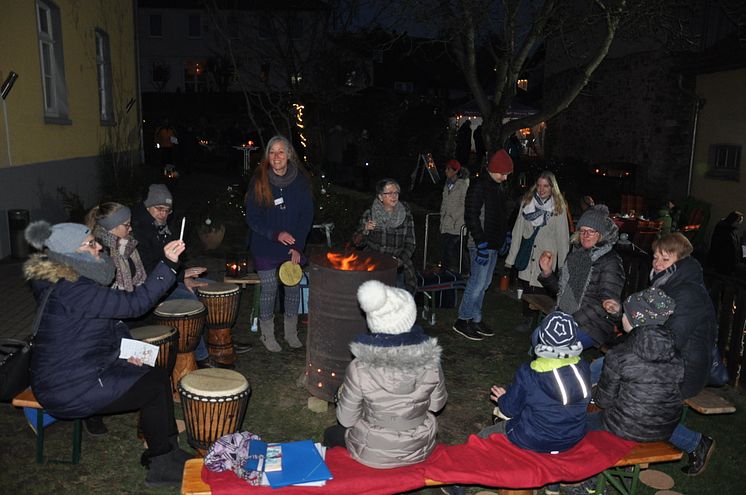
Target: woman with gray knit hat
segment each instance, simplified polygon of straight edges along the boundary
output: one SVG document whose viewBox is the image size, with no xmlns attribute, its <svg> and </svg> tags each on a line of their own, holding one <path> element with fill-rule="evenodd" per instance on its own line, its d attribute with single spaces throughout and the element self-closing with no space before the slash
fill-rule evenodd
<svg viewBox="0 0 746 495">
<path fill-rule="evenodd" d="M 570 239 L 571 250 L 558 274 L 552 271 L 555 254 L 546 250 L 542 253 L 539 263 L 542 272 L 537 279 L 549 292 L 557 295 L 556 309 L 572 315 L 581 329 L 580 340 L 586 348 L 591 346 L 602 347 L 613 339 L 616 320 L 614 313 L 607 309 L 614 303 L 619 304 L 625 280 L 624 270 L 621 258 L 612 248 L 618 239 L 618 228 L 610 218 L 608 208 L 604 205 L 595 205 L 582 215 L 577 224 L 577 230 Z"/>
<path fill-rule="evenodd" d="M 93 415 L 110 414 L 140 410 L 141 425 L 148 447 L 141 457 L 141 463 L 150 468 L 145 481 L 149 486 L 174 485 L 180 483 L 184 462 L 192 456 L 178 448 L 178 434 L 174 417 L 170 378 L 162 368 L 144 366 L 140 359 L 119 359 L 122 338 L 131 338 L 128 328 L 120 319 L 140 316 L 152 308 L 175 281 L 175 267 L 186 245 L 180 240 L 165 244 L 162 259 L 143 283 L 130 292 L 109 289 L 115 276 L 115 265 L 107 255 L 101 253 L 102 248 L 85 225 L 70 223 L 51 225 L 43 220 L 30 224 L 25 233 L 27 241 L 44 253 L 33 255 L 24 265 L 24 276 L 30 281 L 37 301 L 47 298 L 34 341 L 31 365 L 31 387 L 39 403 L 53 416 L 64 419 L 86 418 Z"/>
</svg>

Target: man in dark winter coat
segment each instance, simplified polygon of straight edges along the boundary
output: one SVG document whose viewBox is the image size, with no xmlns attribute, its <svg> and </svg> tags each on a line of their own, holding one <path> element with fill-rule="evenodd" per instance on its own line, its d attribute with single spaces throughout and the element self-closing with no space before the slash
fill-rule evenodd
<svg viewBox="0 0 746 495">
<path fill-rule="evenodd" d="M 614 347 L 606 354 L 602 374 L 594 393 L 595 403 L 604 410 L 591 415 L 592 426 L 598 419 L 599 426 L 623 438 L 641 442 L 668 440 L 680 420 L 683 407 L 679 386 L 684 374 L 683 362 L 676 351 L 670 330 L 663 326 L 676 307 L 675 301 L 659 289 L 650 288 L 641 292 L 630 295 L 624 303 L 623 328 L 630 334 L 624 343 Z"/>
<path fill-rule="evenodd" d="M 494 332 L 482 321 L 482 306 L 485 293 L 491 283 L 497 258 L 497 253 L 505 238 L 507 229 L 507 219 L 506 198 L 502 184 L 513 170 L 513 163 L 506 151 L 501 149 L 493 155 L 487 168 L 487 173 L 483 173 L 478 180 L 472 181 L 467 191 L 465 202 L 464 220 L 470 234 L 469 249 L 471 261 L 470 274 L 458 312 L 458 318 L 452 327 L 454 331 L 471 340 L 482 340 L 484 336 L 493 336 Z"/>
</svg>

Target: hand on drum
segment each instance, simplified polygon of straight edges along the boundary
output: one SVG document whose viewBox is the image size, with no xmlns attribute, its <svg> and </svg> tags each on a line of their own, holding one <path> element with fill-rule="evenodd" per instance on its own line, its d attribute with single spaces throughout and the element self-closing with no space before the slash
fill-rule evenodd
<svg viewBox="0 0 746 495">
<path fill-rule="evenodd" d="M 290 248 L 289 253 L 291 256 L 291 262 L 295 264 L 299 264 L 301 261 L 301 253 L 295 249 L 291 249 Z"/>
<path fill-rule="evenodd" d="M 191 292 L 194 293 L 194 289 L 199 287 L 203 287 L 209 285 L 209 282 L 199 281 L 193 278 L 189 277 L 184 277 L 184 283 L 185 287 Z"/>
<path fill-rule="evenodd" d="M 193 267 L 185 269 L 185 275 L 184 273 L 185 278 L 194 278 L 198 277 L 207 271 L 207 267 Z"/>
<path fill-rule="evenodd" d="M 295 238 L 289 233 L 285 231 L 283 231 L 278 234 L 277 239 L 279 242 L 285 245 L 294 245 L 295 243 Z"/>
<path fill-rule="evenodd" d="M 180 240 L 175 240 L 170 242 L 164 246 L 164 254 L 168 260 L 177 263 L 179 259 L 180 254 L 183 253 L 186 247 L 184 242 Z"/>
</svg>

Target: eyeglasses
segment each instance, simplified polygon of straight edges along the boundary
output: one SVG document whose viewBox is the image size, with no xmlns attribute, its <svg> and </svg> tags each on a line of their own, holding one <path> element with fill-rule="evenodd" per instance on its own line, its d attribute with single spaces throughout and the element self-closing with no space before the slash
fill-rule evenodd
<svg viewBox="0 0 746 495">
<path fill-rule="evenodd" d="M 97 248 L 97 241 L 94 239 L 91 240 L 86 242 L 84 241 L 81 245 L 81 247 Z"/>
<path fill-rule="evenodd" d="M 391 192 L 382 192 L 381 194 L 386 196 L 393 195 L 397 196 L 401 194 L 400 193 L 399 191 L 393 191 Z"/>
<path fill-rule="evenodd" d="M 599 232 L 595 230 L 591 229 L 579 229 L 579 235 L 586 237 L 593 237 L 599 235 Z"/>
<path fill-rule="evenodd" d="M 127 228 L 131 228 L 132 226 L 131 227 L 131 222 L 129 221 L 127 222 L 125 222 L 121 224 L 123 226 Z"/>
</svg>

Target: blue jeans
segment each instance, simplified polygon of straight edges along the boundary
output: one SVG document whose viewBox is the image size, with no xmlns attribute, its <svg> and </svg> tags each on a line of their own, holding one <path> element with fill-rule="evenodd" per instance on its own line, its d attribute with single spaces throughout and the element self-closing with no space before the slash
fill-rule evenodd
<svg viewBox="0 0 746 495">
<path fill-rule="evenodd" d="M 176 286 L 171 293 L 167 296 L 166 300 L 183 299 L 199 300 L 197 296 L 187 288 L 183 282 L 178 282 Z M 207 359 L 209 355 L 205 342 L 203 333 L 200 337 L 198 344 L 194 352 L 196 361 L 201 361 Z M 214 281 L 208 279 L 198 278 L 197 281 L 210 282 Z"/>
<path fill-rule="evenodd" d="M 464 320 L 472 320 L 476 323 L 482 321 L 482 307 L 485 293 L 491 284 L 498 254 L 496 250 L 488 250 L 488 260 L 486 265 L 481 265 L 475 261 L 477 249 L 474 247 L 469 247 L 471 263 L 471 274 L 468 280 L 458 312 L 458 318 Z"/>
<path fill-rule="evenodd" d="M 702 434 L 691 430 L 682 424 L 680 422 L 676 427 L 669 440 L 669 442 L 679 449 L 686 453 L 690 453 L 694 451 L 701 440 Z"/>
<path fill-rule="evenodd" d="M 600 379 L 602 372 L 604 362 L 604 358 L 603 356 L 596 359 L 590 363 L 590 383 L 593 385 L 598 383 Z"/>
</svg>

